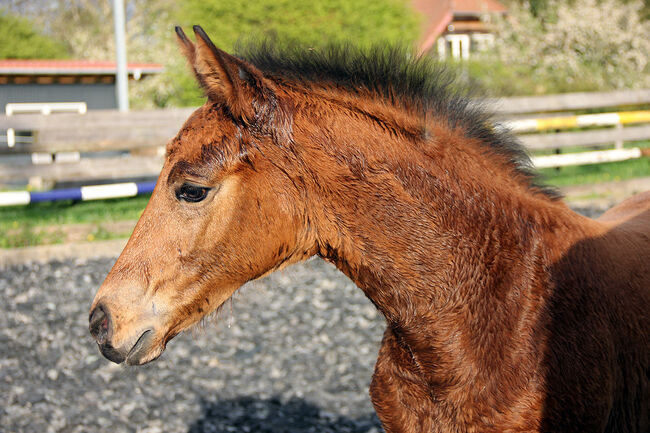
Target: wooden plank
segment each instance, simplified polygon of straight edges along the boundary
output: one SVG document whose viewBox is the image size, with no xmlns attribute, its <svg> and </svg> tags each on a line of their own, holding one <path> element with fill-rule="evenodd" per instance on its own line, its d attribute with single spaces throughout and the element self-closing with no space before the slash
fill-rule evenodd
<svg viewBox="0 0 650 433">
<path fill-rule="evenodd" d="M 158 176 L 163 164 L 163 157 L 157 157 L 129 156 L 131 157 L 101 158 L 83 159 L 74 164 L 27 165 L 5 164 L 0 164 L 0 183 L 19 180 L 27 180 L 32 177 L 39 177 L 46 181 L 78 181 L 96 179 L 119 179 L 133 177 Z"/>
<path fill-rule="evenodd" d="M 483 101 L 487 106 L 493 108 L 496 114 L 508 114 L 531 113 L 633 105 L 650 104 L 650 89 L 642 90 L 629 90 L 606 92 L 585 92 L 523 97 L 488 98 Z M 53 114 L 48 116 L 24 114 L 10 116 L 0 115 L 0 130 L 11 128 L 18 130 L 35 130 L 65 124 L 72 126 L 101 124 L 126 126 L 140 123 L 165 124 L 170 121 L 178 122 L 179 128 L 182 123 L 197 107 L 171 109 L 134 111 L 123 113 L 116 110 L 92 110 L 83 115 L 68 113 Z"/>
<path fill-rule="evenodd" d="M 547 112 L 608 107 L 614 107 L 630 105 L 650 104 L 650 89 L 643 90 L 629 90 L 606 92 L 586 92 L 524 97 L 516 97 L 485 99 L 486 106 L 493 108 L 494 112 L 498 114 L 513 114 Z"/>
<path fill-rule="evenodd" d="M 0 146 L 0 154 L 16 154 L 40 152 L 48 152 L 52 153 L 73 151 L 82 152 L 88 152 L 114 150 L 131 150 L 149 147 L 163 146 L 178 133 L 180 125 L 172 124 L 162 124 L 160 125 L 140 125 L 132 127 L 118 126 L 97 126 L 93 127 L 81 126 L 77 128 L 57 128 L 43 129 L 35 133 L 33 142 L 24 141 L 18 142 L 12 147 Z"/>
<path fill-rule="evenodd" d="M 110 110 L 89 112 L 84 115 L 74 114 L 0 116 L 0 129 L 11 127 L 18 131 L 25 130 L 35 130 L 35 143 L 18 143 L 12 148 L 0 146 L 0 154 L 12 154 L 42 152 L 129 150 L 147 147 L 164 146 L 169 139 L 173 138 L 195 108 L 183 109 L 143 111 L 126 113 Z"/>
<path fill-rule="evenodd" d="M 11 128 L 18 130 L 37 130 L 49 128 L 58 128 L 63 126 L 72 127 L 86 126 L 93 127 L 97 125 L 120 125 L 125 126 L 143 124 L 164 124 L 168 122 L 178 122 L 180 126 L 197 107 L 184 108 L 156 110 L 132 111 L 125 113 L 114 110 L 90 110 L 86 114 L 62 113 L 49 115 L 31 114 L 23 114 L 10 116 L 0 115 L 0 130 Z"/>
<path fill-rule="evenodd" d="M 45 130 L 39 131 L 34 143 L 26 146 L 30 152 L 46 151 L 50 152 L 77 151 L 83 152 L 90 151 L 121 150 L 128 150 L 156 146 L 163 146 L 178 133 L 179 127 L 167 125 L 160 125 L 155 127 L 112 128 L 108 127 L 95 128 L 91 130 L 82 128 L 73 131 L 67 130 Z"/>
<path fill-rule="evenodd" d="M 532 150 L 539 150 L 595 145 L 613 143 L 618 140 L 625 141 L 636 141 L 650 139 L 650 125 L 628 127 L 621 129 L 615 129 L 593 130 L 589 131 L 526 135 L 519 136 L 519 140 L 528 148 Z"/>
<path fill-rule="evenodd" d="M 161 146 L 174 136 L 195 108 L 184 108 L 180 109 L 137 111 L 125 113 L 114 110 L 90 111 L 83 115 L 66 113 L 46 116 L 42 115 L 28 115 L 0 116 L 0 130 L 14 127 L 15 131 L 35 130 L 36 143 L 17 143 L 15 147 L 0 146 L 0 154 L 47 152 L 122 150 L 130 150 Z M 640 103 L 650 103 L 650 90 L 605 92 L 595 93 L 578 93 L 535 97 L 505 98 L 499 102 L 505 109 L 500 112 L 514 112 L 585 108 Z M 601 144 L 622 140 L 631 141 L 649 138 L 646 126 L 625 128 L 621 131 L 611 130 L 524 136 L 520 139 L 532 149 L 542 149 Z"/>
<path fill-rule="evenodd" d="M 35 153 L 86 152 L 93 152 L 117 150 L 129 150 L 136 151 L 165 145 L 175 134 L 175 132 L 169 132 L 166 136 L 162 130 L 158 134 L 144 133 L 139 133 L 136 131 L 127 131 L 123 134 L 114 134 L 111 138 L 104 134 L 95 134 L 95 136 L 78 134 L 71 138 L 69 137 L 64 140 L 60 135 L 44 135 L 44 139 L 34 143 L 17 143 L 14 147 L 0 146 L 0 155 Z"/>
</svg>

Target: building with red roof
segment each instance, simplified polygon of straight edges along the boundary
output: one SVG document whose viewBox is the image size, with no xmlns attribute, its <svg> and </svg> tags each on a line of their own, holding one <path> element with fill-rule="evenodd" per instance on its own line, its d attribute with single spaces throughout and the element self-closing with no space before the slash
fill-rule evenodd
<svg viewBox="0 0 650 433">
<path fill-rule="evenodd" d="M 421 53 L 437 53 L 441 58 L 450 57 L 458 59 L 468 59 L 471 52 L 484 49 L 493 43 L 493 36 L 481 18 L 488 14 L 503 14 L 507 12 L 507 8 L 496 0 L 413 0 L 413 7 L 424 16 L 422 36 L 419 43 L 419 49 Z"/>
<path fill-rule="evenodd" d="M 0 110 L 4 111 L 6 104 L 11 103 L 85 102 L 88 109 L 117 109 L 117 103 L 115 89 L 115 78 L 117 70 L 115 62 L 107 61 L 65 60 L 33 60 L 5 59 L 0 61 Z M 138 80 L 150 75 L 160 73 L 163 69 L 162 65 L 151 63 L 129 63 L 127 67 L 130 80 Z"/>
</svg>

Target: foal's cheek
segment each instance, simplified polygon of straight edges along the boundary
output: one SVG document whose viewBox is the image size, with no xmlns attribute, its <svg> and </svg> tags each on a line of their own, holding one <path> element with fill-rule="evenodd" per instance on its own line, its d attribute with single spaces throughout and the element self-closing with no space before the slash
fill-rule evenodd
<svg viewBox="0 0 650 433">
<path fill-rule="evenodd" d="M 221 183 L 218 190 L 208 203 L 203 204 L 199 203 L 195 209 L 188 206 L 179 216 L 180 220 L 177 224 L 176 238 L 179 245 L 185 245 L 183 253 L 200 256 L 222 250 L 224 244 L 229 242 L 228 237 L 233 225 L 238 224 L 237 212 L 240 206 L 240 199 L 237 195 L 240 188 L 240 180 L 232 175 Z"/>
</svg>

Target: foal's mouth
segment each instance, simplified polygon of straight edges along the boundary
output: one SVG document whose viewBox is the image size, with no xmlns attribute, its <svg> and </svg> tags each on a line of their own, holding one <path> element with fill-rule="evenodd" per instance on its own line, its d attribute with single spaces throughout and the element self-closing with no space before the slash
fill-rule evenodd
<svg viewBox="0 0 650 433">
<path fill-rule="evenodd" d="M 151 345 L 154 334 L 152 330 L 148 329 L 142 333 L 136 342 L 126 355 L 125 360 L 126 365 L 139 365 L 146 362 L 142 362 L 151 347 Z M 157 358 L 159 355 L 146 361 L 147 362 L 151 361 Z"/>
<path fill-rule="evenodd" d="M 124 363 L 128 365 L 140 365 L 154 360 L 160 356 L 162 349 L 157 352 L 154 350 L 154 333 L 152 329 L 147 329 L 140 335 L 134 345 L 127 352 L 125 348 L 120 349 L 114 347 L 108 342 L 102 344 L 98 342 L 98 346 L 103 356 L 109 360 L 118 364 Z"/>
</svg>

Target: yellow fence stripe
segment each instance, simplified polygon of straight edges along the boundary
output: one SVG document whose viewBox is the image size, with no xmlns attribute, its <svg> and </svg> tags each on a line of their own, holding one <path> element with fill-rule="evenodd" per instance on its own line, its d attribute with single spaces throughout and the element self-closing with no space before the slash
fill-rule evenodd
<svg viewBox="0 0 650 433">
<path fill-rule="evenodd" d="M 505 126 L 511 128 L 514 132 L 532 131 L 536 130 L 561 129 L 590 126 L 605 126 L 609 125 L 650 122 L 650 110 L 636 111 L 603 113 L 567 116 L 562 116 L 533 119 L 520 119 L 503 122 Z"/>
<path fill-rule="evenodd" d="M 557 117 L 549 118 L 537 119 L 537 130 L 552 129 L 556 129 L 569 128 L 577 126 L 577 116 L 568 116 L 566 117 Z"/>
<path fill-rule="evenodd" d="M 635 123 L 650 122 L 650 111 L 631 111 L 629 112 L 622 112 L 618 113 L 620 122 L 625 124 L 630 123 Z"/>
</svg>

